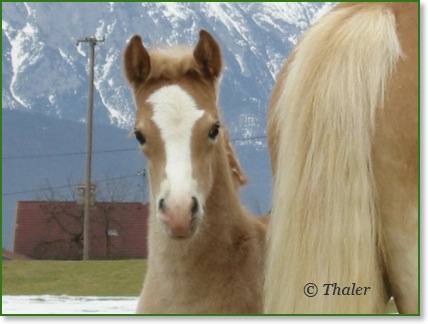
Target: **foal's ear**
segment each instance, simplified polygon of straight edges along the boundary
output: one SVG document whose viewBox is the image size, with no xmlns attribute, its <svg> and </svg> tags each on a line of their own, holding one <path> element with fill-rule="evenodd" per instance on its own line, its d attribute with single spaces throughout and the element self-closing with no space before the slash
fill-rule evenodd
<svg viewBox="0 0 428 324">
<path fill-rule="evenodd" d="M 132 85 L 137 85 L 144 82 L 147 78 L 149 74 L 150 70 L 150 57 L 147 51 L 143 45 L 141 37 L 138 35 L 134 35 L 131 39 L 128 45 L 125 50 L 124 57 L 124 61 L 125 73 L 128 80 Z"/>
<path fill-rule="evenodd" d="M 205 78 L 210 79 L 208 80 L 213 81 L 219 77 L 222 70 L 222 63 L 221 50 L 218 42 L 214 39 L 212 35 L 205 30 L 202 29 L 199 34 L 200 38 L 194 50 L 193 54 L 196 61 Z"/>
</svg>

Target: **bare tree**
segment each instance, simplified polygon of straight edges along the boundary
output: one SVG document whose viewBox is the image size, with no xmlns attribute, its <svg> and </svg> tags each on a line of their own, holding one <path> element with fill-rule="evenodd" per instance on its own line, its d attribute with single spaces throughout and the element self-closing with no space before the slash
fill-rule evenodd
<svg viewBox="0 0 428 324">
<path fill-rule="evenodd" d="M 41 258 L 64 258 L 63 253 L 64 250 L 70 251 L 81 251 L 83 248 L 83 210 L 75 205 L 68 203 L 59 203 L 69 200 L 70 196 L 75 201 L 75 192 L 71 183 L 71 177 L 67 177 L 67 185 L 60 189 L 54 189 L 47 178 L 45 188 L 36 195 L 36 199 L 40 201 L 40 207 L 47 216 L 45 229 L 49 231 L 51 221 L 59 228 L 62 235 L 54 238 L 48 238 L 39 243 L 35 248 L 35 254 Z M 83 254 L 77 253 L 74 258 L 80 259 Z M 73 256 L 68 255 L 68 258 Z"/>
<path fill-rule="evenodd" d="M 69 251 L 82 251 L 75 257 L 81 259 L 83 255 L 83 207 L 76 203 L 76 185 L 72 184 L 71 177 L 67 177 L 67 183 L 68 185 L 56 190 L 47 179 L 46 184 L 42 191 L 35 198 L 41 202 L 40 206 L 47 216 L 46 224 L 46 228 L 49 228 L 49 223 L 54 222 L 60 230 L 61 234 L 58 238 L 43 240 L 36 248 L 38 256 L 51 255 L 61 258 L 61 256 L 55 256 L 66 248 Z M 115 246 L 112 237 L 118 233 L 114 231 L 123 229 L 120 218 L 116 217 L 128 208 L 123 203 L 126 199 L 129 203 L 129 198 L 135 190 L 131 184 L 129 178 L 124 177 L 114 178 L 105 172 L 105 180 L 96 188 L 96 199 L 93 206 L 94 211 L 92 221 L 97 224 L 96 226 L 103 229 L 101 236 L 96 235 L 91 237 L 91 241 L 105 244 L 106 258 L 108 259 L 114 257 Z M 137 201 L 136 193 L 131 201 Z M 93 230 L 90 234 L 94 235 Z"/>
<path fill-rule="evenodd" d="M 112 240 L 112 237 L 117 235 L 117 229 L 121 230 L 123 227 L 120 219 L 113 217 L 114 215 L 121 214 L 128 208 L 125 205 L 121 203 L 131 196 L 133 191 L 128 177 L 112 178 L 107 171 L 104 175 L 105 180 L 104 182 L 105 186 L 97 192 L 97 199 L 95 205 L 101 216 L 103 217 L 102 222 L 104 226 L 104 233 L 106 248 L 107 258 L 111 258 L 115 247 Z M 137 200 L 135 195 L 132 201 L 137 201 Z"/>
</svg>

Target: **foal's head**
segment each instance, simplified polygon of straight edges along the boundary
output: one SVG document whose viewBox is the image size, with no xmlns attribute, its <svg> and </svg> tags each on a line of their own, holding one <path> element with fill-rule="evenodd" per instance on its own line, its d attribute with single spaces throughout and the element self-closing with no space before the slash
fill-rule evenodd
<svg viewBox="0 0 428 324">
<path fill-rule="evenodd" d="M 155 207 L 157 219 L 172 237 L 187 237 L 193 234 L 204 214 L 204 206 L 213 184 L 213 156 L 217 146 L 222 144 L 224 140 L 221 130 L 217 105 L 217 95 L 218 81 L 222 68 L 221 50 L 218 44 L 208 32 L 201 30 L 199 41 L 193 50 L 181 48 L 172 48 L 166 51 L 157 51 L 147 52 L 139 36 L 133 36 L 125 51 L 124 60 L 126 76 L 132 88 L 137 109 L 134 134 L 147 158 L 151 185 L 151 200 Z"/>
</svg>

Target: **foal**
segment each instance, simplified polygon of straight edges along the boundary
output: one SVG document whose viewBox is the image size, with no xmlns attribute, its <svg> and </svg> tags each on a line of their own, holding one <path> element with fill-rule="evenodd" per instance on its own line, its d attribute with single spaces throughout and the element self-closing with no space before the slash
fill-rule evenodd
<svg viewBox="0 0 428 324">
<path fill-rule="evenodd" d="M 149 229 L 149 251 L 148 268 L 138 306 L 137 313 L 243 313 L 262 313 L 264 225 L 248 214 L 240 204 L 237 187 L 231 168 L 230 151 L 220 123 L 217 105 L 218 89 L 218 80 L 222 70 L 221 50 L 217 42 L 208 32 L 201 30 L 199 40 L 194 50 L 174 48 L 164 51 L 153 51 L 149 54 L 143 45 L 139 36 L 132 37 L 125 51 L 124 60 L 126 76 L 132 88 L 137 109 L 134 134 L 148 160 L 151 190 Z"/>
</svg>

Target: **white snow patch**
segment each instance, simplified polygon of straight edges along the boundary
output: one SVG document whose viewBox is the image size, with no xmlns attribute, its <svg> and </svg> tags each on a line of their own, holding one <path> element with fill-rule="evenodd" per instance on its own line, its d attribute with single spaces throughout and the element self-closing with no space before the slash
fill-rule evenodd
<svg viewBox="0 0 428 324">
<path fill-rule="evenodd" d="M 168 19 L 179 20 L 183 20 L 187 19 L 186 11 L 183 4 L 179 3 L 172 2 L 168 2 L 166 3 L 162 3 L 162 12 Z"/>
<path fill-rule="evenodd" d="M 221 21 L 226 27 L 231 35 L 239 34 L 247 43 L 250 43 L 246 36 L 249 31 L 244 22 L 238 21 L 243 18 L 235 12 L 235 6 L 236 5 L 222 2 L 220 3 L 206 2 L 205 5 L 208 9 L 206 13 L 208 18 L 212 17 Z"/>
<path fill-rule="evenodd" d="M 241 71 L 241 72 L 243 75 L 245 71 L 245 67 L 243 59 L 239 54 L 234 54 L 235 59 L 238 63 L 240 67 Z"/>
<path fill-rule="evenodd" d="M 297 45 L 299 38 L 299 36 L 294 34 L 295 35 L 291 35 L 288 37 L 288 41 L 292 43 L 294 46 Z"/>
<path fill-rule="evenodd" d="M 110 89 L 113 84 L 112 78 L 108 79 L 108 77 L 110 70 L 117 60 L 119 53 L 116 49 L 110 49 L 108 52 L 104 63 L 97 66 L 95 79 L 94 82 L 95 87 L 98 91 L 102 102 L 106 109 L 108 110 L 111 121 L 116 121 L 119 126 L 128 124 L 127 120 L 121 113 L 121 112 L 114 108 L 114 106 L 109 103 L 109 99 L 114 98 L 116 96 L 111 96 L 112 92 L 117 92 L 117 89 Z M 107 89 L 109 91 L 102 91 L 106 88 L 102 86 L 105 81 L 111 87 Z"/>
<path fill-rule="evenodd" d="M 275 23 L 271 18 L 271 17 L 265 14 L 258 13 L 254 15 L 253 18 L 255 21 L 262 22 L 268 25 L 270 25 L 274 27 L 274 29 L 281 30 L 282 30 L 282 27 Z"/>
<path fill-rule="evenodd" d="M 65 54 L 65 51 L 64 53 L 60 47 L 59 49 L 58 49 L 61 56 L 67 63 L 68 64 L 72 66 L 73 66 L 73 62 L 69 55 Z"/>
<path fill-rule="evenodd" d="M 78 53 L 82 56 L 85 57 L 87 56 L 86 52 L 82 49 L 82 45 L 85 43 L 78 43 L 77 48 Z"/>
<path fill-rule="evenodd" d="M 305 9 L 306 3 L 272 2 L 270 3 L 265 3 L 264 9 L 268 11 L 271 18 L 276 19 L 280 21 L 284 21 L 288 23 L 296 26 L 302 29 L 306 29 L 308 27 L 306 22 L 302 18 L 305 14 Z"/>
<path fill-rule="evenodd" d="M 54 95 L 50 95 L 49 94 L 48 99 L 51 105 L 55 105 L 56 101 L 56 97 Z"/>
<path fill-rule="evenodd" d="M 2 295 L 2 315 L 17 314 L 105 314 L 135 314 L 138 301 L 138 297 L 109 297 L 87 296 L 69 296 L 63 295 L 59 296 L 51 295 L 42 295 L 20 296 Z"/>
<path fill-rule="evenodd" d="M 115 18 L 111 23 L 107 24 L 106 23 L 104 20 L 99 20 L 100 26 L 96 29 L 95 36 L 99 39 L 103 38 L 103 36 L 106 40 L 113 31 L 117 21 Z"/>
<path fill-rule="evenodd" d="M 103 32 L 105 24 L 105 22 L 103 20 L 99 20 L 99 22 L 101 25 L 101 26 L 97 28 L 95 33 L 95 37 L 99 38 L 103 37 Z"/>
<path fill-rule="evenodd" d="M 31 25 L 27 22 L 26 26 L 22 29 L 22 32 L 28 36 L 32 36 L 34 37 L 37 33 L 37 29 L 33 26 Z"/>
<path fill-rule="evenodd" d="M 27 11 L 27 15 L 30 16 L 34 16 L 35 14 L 35 9 L 32 9 L 29 4 L 30 3 L 25 2 L 23 3 Z"/>
<path fill-rule="evenodd" d="M 33 47 L 31 48 L 31 52 L 26 49 L 29 43 L 31 44 L 40 45 L 36 38 L 37 33 L 37 29 L 27 22 L 26 26 L 21 30 L 14 30 L 6 21 L 2 20 L 2 30 L 8 39 L 10 43 L 11 48 L 10 52 L 13 75 L 9 89 L 11 94 L 18 103 L 27 108 L 31 108 L 27 102 L 16 93 L 15 88 L 19 72 L 27 66 L 33 65 L 41 56 L 41 48 Z"/>
</svg>

